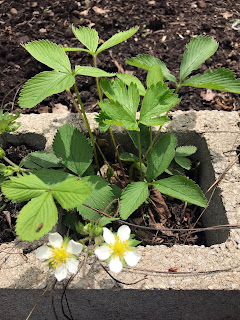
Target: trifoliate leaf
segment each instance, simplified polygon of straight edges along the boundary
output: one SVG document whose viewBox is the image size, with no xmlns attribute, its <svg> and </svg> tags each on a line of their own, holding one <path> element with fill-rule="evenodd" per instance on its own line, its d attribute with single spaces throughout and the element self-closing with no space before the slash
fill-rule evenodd
<svg viewBox="0 0 240 320">
<path fill-rule="evenodd" d="M 115 76 L 115 73 L 109 73 L 105 71 L 98 68 L 87 66 L 82 66 L 76 65 L 75 68 L 75 75 L 81 75 L 95 77 L 111 77 Z"/>
<path fill-rule="evenodd" d="M 163 136 L 163 137 L 159 139 L 150 152 L 147 158 L 148 163 L 147 170 L 147 181 L 151 182 L 150 181 L 156 178 L 167 169 L 174 157 L 176 145 L 177 145 L 177 141 L 175 135 L 168 133 Z"/>
<path fill-rule="evenodd" d="M 162 193 L 181 200 L 190 203 L 203 207 L 207 206 L 207 201 L 200 188 L 195 182 L 185 177 L 181 176 L 173 176 L 173 177 L 162 179 L 152 183 L 158 190 Z"/>
<path fill-rule="evenodd" d="M 194 70 L 198 69 L 201 64 L 215 53 L 218 47 L 218 43 L 212 38 L 208 36 L 202 35 L 191 39 L 190 43 L 186 45 L 187 50 L 185 52 L 181 63 L 180 72 L 180 82 L 181 82 Z"/>
<path fill-rule="evenodd" d="M 92 161 L 92 148 L 87 138 L 76 128 L 68 124 L 66 124 L 59 128 L 54 138 L 53 145 L 52 145 L 55 155 L 59 158 L 61 158 L 61 162 L 70 170 L 75 173 L 81 176 L 87 169 L 90 165 Z"/>
<path fill-rule="evenodd" d="M 145 95 L 145 89 L 140 80 L 135 76 L 131 74 L 123 73 L 118 73 L 117 76 L 120 80 L 122 80 L 125 84 L 129 86 L 132 83 L 136 84 L 138 90 L 140 95 L 143 96 Z"/>
<path fill-rule="evenodd" d="M 177 156 L 189 156 L 193 154 L 197 151 L 197 147 L 193 146 L 181 146 L 176 148 L 176 152 L 175 152 Z"/>
<path fill-rule="evenodd" d="M 151 70 L 149 69 L 154 65 L 159 65 L 165 78 L 168 80 L 176 83 L 177 82 L 175 76 L 171 75 L 169 70 L 166 66 L 165 63 L 158 59 L 150 55 L 146 54 L 141 54 L 137 56 L 136 57 L 130 58 L 126 61 L 127 64 L 140 68 L 147 70 Z"/>
<path fill-rule="evenodd" d="M 72 74 L 55 71 L 45 71 L 38 74 L 26 82 L 23 87 L 20 94 L 19 100 L 19 104 L 21 108 L 31 108 L 35 106 L 47 97 L 61 92 L 72 87 L 75 81 L 75 80 Z"/>
<path fill-rule="evenodd" d="M 64 166 L 60 163 L 60 161 L 56 156 L 56 155 L 50 152 L 42 151 L 37 151 L 29 154 L 22 160 L 21 165 L 26 166 L 24 167 L 32 169 L 42 168 L 49 169 L 47 168 L 60 167 Z"/>
<path fill-rule="evenodd" d="M 18 177 L 11 177 L 10 180 L 5 181 L 1 186 L 2 192 L 8 199 L 15 201 L 26 201 L 39 196 L 44 193 L 48 190 L 48 188 L 45 183 L 41 180 L 35 175 L 31 173 L 28 174 L 18 175 Z"/>
<path fill-rule="evenodd" d="M 172 92 L 174 91 L 169 89 L 167 83 L 164 84 L 159 82 L 154 86 L 154 85 L 147 89 L 144 98 L 143 98 L 139 122 L 148 125 L 153 125 L 151 120 L 154 120 L 153 123 L 156 124 L 154 118 L 168 111 L 174 106 L 180 102 L 180 100 L 177 95 Z"/>
<path fill-rule="evenodd" d="M 74 208 L 83 203 L 90 196 L 92 189 L 90 185 L 85 181 L 79 180 L 76 177 L 71 179 L 66 180 L 61 183 L 56 185 L 52 190 L 52 193 L 54 197 L 64 209 L 69 209 Z"/>
<path fill-rule="evenodd" d="M 75 36 L 84 46 L 88 48 L 91 53 L 95 53 L 96 50 L 98 46 L 98 41 L 99 37 L 97 31 L 93 29 L 87 27 L 83 27 L 75 28 L 72 24 L 72 30 Z"/>
<path fill-rule="evenodd" d="M 114 198 L 114 196 L 112 190 L 110 186 L 106 181 L 106 180 L 101 177 L 95 176 L 91 176 L 89 177 L 85 177 L 81 180 L 87 181 L 90 185 L 92 189 L 92 192 L 89 198 L 84 201 L 84 204 L 86 204 L 96 209 L 101 210 L 103 211 L 111 202 Z M 77 207 L 78 212 L 86 219 L 95 221 L 98 220 L 101 215 L 95 211 L 82 205 L 81 205 Z"/>
<path fill-rule="evenodd" d="M 182 86 L 190 86 L 198 88 L 204 88 L 217 90 L 236 93 L 240 94 L 240 79 L 236 79 L 235 73 L 230 70 L 221 67 L 216 70 L 212 72 L 210 70 L 204 71 L 206 72 L 202 75 L 196 75 L 188 79 L 182 83 Z"/>
<path fill-rule="evenodd" d="M 136 33 L 138 30 L 138 28 L 132 28 L 126 31 L 120 32 L 114 35 L 100 46 L 97 51 L 96 54 L 98 54 L 102 51 L 114 46 L 126 40 Z"/>
<path fill-rule="evenodd" d="M 57 209 L 52 196 L 51 193 L 44 193 L 38 197 L 31 200 L 23 207 L 18 216 L 16 224 L 16 233 L 22 241 L 32 241 L 41 237 L 50 231 L 57 222 L 58 216 Z"/>
<path fill-rule="evenodd" d="M 44 64 L 53 69 L 57 71 L 61 71 L 67 73 L 71 73 L 71 67 L 69 59 L 64 50 L 63 47 L 60 46 L 54 43 L 50 42 L 46 40 L 39 40 L 37 41 L 33 41 L 22 45 L 34 58 Z"/>
<path fill-rule="evenodd" d="M 127 186 L 123 192 L 120 199 L 120 209 L 119 213 L 122 219 L 126 220 L 147 198 L 149 194 L 148 185 L 146 182 L 133 182 Z"/>
</svg>

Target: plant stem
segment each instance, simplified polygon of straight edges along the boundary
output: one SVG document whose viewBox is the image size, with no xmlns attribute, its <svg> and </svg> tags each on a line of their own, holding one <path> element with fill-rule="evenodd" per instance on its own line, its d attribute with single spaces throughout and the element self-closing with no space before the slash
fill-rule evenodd
<svg viewBox="0 0 240 320">
<path fill-rule="evenodd" d="M 153 139 L 151 144 L 150 145 L 143 158 L 142 161 L 144 161 L 151 150 L 157 139 L 161 131 L 161 126 L 160 126 L 156 134 Z"/>
<path fill-rule="evenodd" d="M 85 125 L 87 126 L 83 115 L 76 102 L 73 96 L 70 91 L 71 90 L 66 90 L 66 91 L 70 98 L 73 104 L 81 117 Z"/>
<path fill-rule="evenodd" d="M 96 165 L 98 169 L 99 172 L 100 170 L 99 163 L 98 161 L 96 149 L 94 138 L 91 130 L 90 125 L 85 112 L 80 96 L 76 83 L 74 83 L 74 88 L 77 95 L 77 97 L 79 104 L 81 108 L 81 113 L 82 113 L 85 120 L 86 121 L 84 121 L 87 127 L 91 141 L 94 153 L 95 161 Z"/>
<path fill-rule="evenodd" d="M 140 132 L 137 132 L 138 138 L 138 142 L 139 156 L 140 170 L 140 176 L 141 180 L 143 180 L 142 169 L 142 162 L 141 147 Z"/>
<path fill-rule="evenodd" d="M 152 127 L 151 125 L 149 129 L 150 133 L 150 145 L 152 145 L 152 139 L 153 141 L 152 136 Z"/>
<path fill-rule="evenodd" d="M 98 93 L 101 103 L 103 101 L 100 87 L 99 82 L 99 80 L 97 76 L 96 78 L 96 83 L 98 91 Z M 96 57 L 94 54 L 93 59 L 94 63 L 94 67 L 97 68 L 97 64 Z"/>
<path fill-rule="evenodd" d="M 110 126 L 109 128 L 109 132 L 113 143 L 117 158 L 119 163 L 120 169 L 121 171 L 125 182 L 128 183 L 128 181 L 125 175 L 125 173 L 122 165 L 122 161 L 121 161 L 117 146 Z"/>
</svg>

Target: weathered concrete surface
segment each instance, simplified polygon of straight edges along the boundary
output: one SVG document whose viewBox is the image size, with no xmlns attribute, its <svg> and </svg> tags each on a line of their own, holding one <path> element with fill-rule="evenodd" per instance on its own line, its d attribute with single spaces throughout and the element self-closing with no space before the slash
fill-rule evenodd
<svg viewBox="0 0 240 320">
<path fill-rule="evenodd" d="M 132 283 L 138 280 L 143 280 L 136 284 L 129 286 L 121 284 L 121 288 L 146 289 L 203 290 L 240 290 L 240 230 L 233 230 L 229 232 L 224 231 L 209 232 L 207 237 L 210 247 L 177 245 L 170 248 L 163 246 L 156 246 L 138 247 L 137 251 L 142 257 L 137 267 L 123 272 L 116 278 L 126 283 Z M 239 122 L 239 115 L 235 112 L 228 113 L 219 111 L 185 112 L 178 111 L 171 114 L 173 119 L 169 125 L 165 126 L 165 130 L 177 132 L 178 139 L 186 144 L 197 144 L 200 148 L 196 156 L 201 162 L 202 177 L 201 185 L 204 191 L 218 178 L 236 156 L 236 148 L 240 145 Z M 17 242 L 2 245 L 0 249 L 1 268 L 0 273 L 0 288 L 37 289 L 44 288 L 51 277 L 46 266 L 37 259 L 33 252 L 25 257 L 21 254 L 22 249 L 28 245 L 23 242 Z M 215 194 L 209 209 L 205 214 L 205 226 L 221 224 L 240 224 L 240 168 L 239 163 L 235 163 L 224 176 L 219 185 L 219 191 Z M 42 149 L 46 141 L 46 149 L 50 149 L 52 139 L 57 129 L 66 122 L 71 123 L 82 129 L 82 126 L 76 115 L 58 115 L 46 114 L 36 115 L 30 114 L 21 117 L 22 126 L 11 139 L 13 143 L 27 143 Z M 76 288 L 109 289 L 116 288 L 116 283 L 109 277 L 96 260 L 92 257 L 86 267 L 87 277 L 83 280 L 81 271 L 75 278 L 69 287 Z M 115 132 L 119 143 L 122 144 L 119 133 L 123 132 L 122 128 L 117 127 Z M 178 267 L 178 273 L 174 274 L 167 271 L 172 267 Z M 59 283 L 56 288 L 62 288 L 63 283 Z M 29 139 L 29 132 L 35 133 Z M 95 117 L 91 113 L 90 118 Z"/>
</svg>

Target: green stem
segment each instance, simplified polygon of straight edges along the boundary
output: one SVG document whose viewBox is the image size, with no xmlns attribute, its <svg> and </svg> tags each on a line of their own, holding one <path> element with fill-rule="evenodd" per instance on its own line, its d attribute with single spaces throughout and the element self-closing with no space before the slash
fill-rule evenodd
<svg viewBox="0 0 240 320">
<path fill-rule="evenodd" d="M 143 158 L 142 161 L 144 161 L 151 150 L 157 139 L 161 131 L 162 126 L 160 126 L 156 134 L 153 139 L 151 144 L 150 145 Z"/>
<path fill-rule="evenodd" d="M 101 102 L 103 101 L 100 87 L 99 83 L 99 79 L 100 78 L 96 77 L 96 83 L 99 97 Z M 96 57 L 94 54 L 93 59 L 94 63 L 94 67 L 97 68 L 97 64 Z"/>
<path fill-rule="evenodd" d="M 150 145 L 152 145 L 152 139 L 153 141 L 152 134 L 152 126 L 150 126 L 149 130 L 150 128 Z"/>
<path fill-rule="evenodd" d="M 101 155 L 105 163 L 109 167 L 113 170 L 113 174 L 117 181 L 121 183 L 122 185 L 122 181 L 118 178 L 117 174 L 116 174 L 111 166 L 107 160 L 100 147 L 96 141 L 96 145 L 99 151 L 99 152 Z"/>
<path fill-rule="evenodd" d="M 140 132 L 137 132 L 138 138 L 138 142 L 139 156 L 140 171 L 140 176 L 141 180 L 143 180 L 142 169 L 142 162 L 141 147 Z"/>
<path fill-rule="evenodd" d="M 109 132 L 113 143 L 117 158 L 119 163 L 120 169 L 121 171 L 125 182 L 128 183 L 128 181 L 125 175 L 124 168 L 123 170 L 122 162 L 120 158 L 119 152 L 117 147 L 116 142 L 113 135 L 111 128 L 110 126 L 109 128 Z"/>
<path fill-rule="evenodd" d="M 66 90 L 66 91 L 70 98 L 73 104 L 81 117 L 85 125 L 87 126 L 83 115 L 73 96 L 70 91 L 71 90 Z"/>
<path fill-rule="evenodd" d="M 85 120 L 85 124 L 86 124 L 91 141 L 94 153 L 95 161 L 96 165 L 98 169 L 99 172 L 100 170 L 100 168 L 97 156 L 96 148 L 94 138 L 91 130 L 90 125 L 85 112 L 80 96 L 76 83 L 74 83 L 74 88 L 77 95 L 77 97 L 79 104 L 81 108 L 81 113 L 82 113 Z"/>
<path fill-rule="evenodd" d="M 19 166 L 14 163 L 6 157 L 4 156 L 2 159 L 4 160 L 13 167 L 16 168 L 21 168 Z"/>
</svg>

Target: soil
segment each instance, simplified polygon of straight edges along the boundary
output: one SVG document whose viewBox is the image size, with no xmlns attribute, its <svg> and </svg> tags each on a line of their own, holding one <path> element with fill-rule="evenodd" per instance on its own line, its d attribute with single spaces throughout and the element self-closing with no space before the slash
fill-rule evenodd
<svg viewBox="0 0 240 320">
<path fill-rule="evenodd" d="M 17 100 L 22 84 L 37 73 L 46 70 L 45 66 L 34 59 L 21 47 L 20 43 L 41 39 L 47 39 L 56 43 L 69 46 L 78 46 L 79 42 L 74 38 L 71 29 L 71 24 L 78 26 L 91 26 L 99 32 L 101 42 L 106 40 L 114 34 L 136 26 L 140 27 L 138 33 L 127 41 L 99 55 L 98 64 L 102 69 L 111 72 L 116 72 L 122 69 L 133 72 L 144 82 L 146 72 L 129 66 L 124 63 L 126 59 L 141 53 L 147 53 L 163 60 L 174 75 L 178 75 L 180 63 L 185 49 L 185 45 L 193 36 L 205 34 L 211 36 L 219 42 L 219 48 L 216 54 L 200 68 L 200 73 L 209 68 L 213 70 L 220 66 L 230 68 L 240 77 L 239 53 L 240 33 L 239 26 L 232 27 L 233 23 L 240 18 L 240 9 L 238 1 L 228 0 L 201 0 L 197 1 L 187 0 L 180 1 L 176 0 L 168 1 L 146 0 L 114 0 L 98 0 L 72 1 L 68 0 L 56 1 L 45 0 L 37 1 L 15 1 L 0 0 L 0 65 L 1 69 L 0 92 L 0 98 L 1 106 L 9 110 L 16 110 L 18 106 Z M 215 98 L 210 94 L 210 101 L 206 101 L 206 90 L 183 88 L 178 92 L 182 97 L 182 101 L 176 108 L 183 110 L 193 109 L 198 110 L 207 109 L 230 110 L 240 110 L 239 95 L 215 92 Z M 98 98 L 94 79 L 89 77 L 79 78 L 79 85 L 82 99 L 88 112 L 99 110 L 96 102 Z M 23 110 L 23 113 L 36 112 L 34 113 L 51 112 L 57 102 L 65 105 L 74 112 L 73 107 L 63 93 L 49 98 L 35 108 Z M 91 58 L 81 53 L 69 53 L 72 64 L 92 65 Z"/>
</svg>

